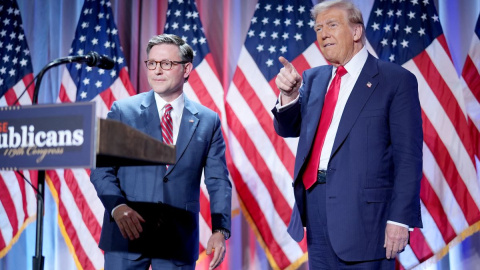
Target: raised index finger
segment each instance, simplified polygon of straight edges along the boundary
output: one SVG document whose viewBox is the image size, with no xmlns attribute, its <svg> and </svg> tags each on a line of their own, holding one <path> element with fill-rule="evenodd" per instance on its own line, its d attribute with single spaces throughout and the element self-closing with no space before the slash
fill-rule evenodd
<svg viewBox="0 0 480 270">
<path fill-rule="evenodd" d="M 281 57 L 280 55 L 279 60 L 288 72 L 291 73 L 294 69 L 293 65 L 285 58 L 282 55 Z"/>
</svg>

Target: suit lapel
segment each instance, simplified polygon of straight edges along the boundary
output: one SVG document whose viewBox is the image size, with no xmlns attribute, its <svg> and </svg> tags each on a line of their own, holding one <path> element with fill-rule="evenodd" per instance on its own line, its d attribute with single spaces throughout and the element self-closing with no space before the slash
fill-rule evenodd
<svg viewBox="0 0 480 270">
<path fill-rule="evenodd" d="M 352 91 L 344 109 L 343 113 L 337 132 L 331 154 L 331 158 L 334 156 L 340 146 L 346 138 L 352 127 L 356 121 L 365 104 L 377 86 L 379 80 L 377 76 L 378 72 L 377 60 L 370 53 L 366 62 Z"/>
<path fill-rule="evenodd" d="M 181 158 L 185 151 L 192 138 L 195 131 L 199 123 L 199 119 L 197 117 L 198 111 L 193 103 L 184 95 L 185 100 L 185 104 L 181 121 L 178 135 L 176 145 L 176 159 L 177 163 Z M 168 167 L 167 175 L 175 166 L 174 165 Z"/>
<path fill-rule="evenodd" d="M 141 116 L 140 116 L 143 121 L 144 126 L 142 131 L 158 140 L 163 141 L 160 120 L 158 109 L 155 100 L 155 92 L 152 90 L 146 94 L 144 99 L 141 104 Z M 159 166 L 157 170 L 157 175 L 161 176 L 165 175 L 166 167 L 164 166 Z M 160 195 L 164 193 L 160 193 L 156 195 Z M 159 199 L 160 202 L 163 199 Z"/>
<path fill-rule="evenodd" d="M 144 132 L 153 137 L 159 140 L 163 141 L 162 136 L 160 125 L 160 120 L 159 115 L 154 96 L 154 90 L 147 93 L 141 105 L 141 117 L 144 122 Z"/>
</svg>

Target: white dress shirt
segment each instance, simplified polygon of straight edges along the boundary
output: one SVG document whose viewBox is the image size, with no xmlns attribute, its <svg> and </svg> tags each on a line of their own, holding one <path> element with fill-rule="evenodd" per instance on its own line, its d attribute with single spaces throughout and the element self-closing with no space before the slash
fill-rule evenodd
<svg viewBox="0 0 480 270">
<path fill-rule="evenodd" d="M 183 113 L 184 106 L 185 104 L 184 95 L 183 93 L 173 101 L 169 103 L 172 105 L 173 109 L 170 113 L 172 119 L 173 131 L 173 144 L 175 145 L 177 140 L 180 126 L 181 120 Z M 165 112 L 165 105 L 169 102 L 167 102 L 161 98 L 158 94 L 154 95 L 159 114 L 161 120 Z"/>
<path fill-rule="evenodd" d="M 338 128 L 345 106 L 350 95 L 364 65 L 368 57 L 368 53 L 366 47 L 363 47 L 344 67 L 348 72 L 341 79 L 340 90 L 331 123 L 327 131 L 320 158 L 319 170 L 323 170 L 327 169 L 329 160 Z M 335 75 L 337 68 L 332 68 L 332 75 L 329 83 L 329 87 Z"/>
</svg>

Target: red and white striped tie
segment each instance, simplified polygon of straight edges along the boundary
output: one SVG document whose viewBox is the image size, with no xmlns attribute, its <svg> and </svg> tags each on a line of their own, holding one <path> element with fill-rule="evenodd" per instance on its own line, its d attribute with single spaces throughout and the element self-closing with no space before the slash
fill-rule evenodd
<svg viewBox="0 0 480 270">
<path fill-rule="evenodd" d="M 162 131 L 162 135 L 164 143 L 169 144 L 173 144 L 173 126 L 172 119 L 170 114 L 173 109 L 173 108 L 170 104 L 166 104 L 164 108 L 165 108 L 165 111 L 161 121 Z"/>
</svg>

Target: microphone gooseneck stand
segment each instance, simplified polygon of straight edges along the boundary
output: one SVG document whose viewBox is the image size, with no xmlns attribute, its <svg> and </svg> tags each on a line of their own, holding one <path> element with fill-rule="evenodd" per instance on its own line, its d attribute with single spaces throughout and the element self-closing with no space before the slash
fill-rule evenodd
<svg viewBox="0 0 480 270">
<path fill-rule="evenodd" d="M 94 67 L 94 66 L 105 69 L 111 69 L 115 66 L 113 60 L 109 59 L 108 57 L 102 56 L 95 52 L 91 52 L 84 56 L 74 56 L 56 59 L 48 64 L 41 70 L 37 76 L 37 81 L 34 88 L 32 102 L 33 106 L 38 104 L 38 97 L 40 85 L 44 74 L 47 70 L 58 65 L 76 62 L 80 62 L 85 63 L 89 66 Z M 35 255 L 32 259 L 32 266 L 33 270 L 44 270 L 44 256 L 42 255 L 43 245 L 43 223 L 44 201 L 45 179 L 45 170 L 38 170 L 37 191 L 37 206 L 36 229 Z"/>
</svg>

